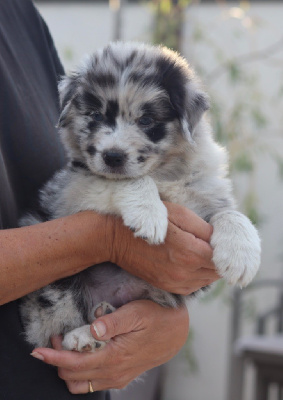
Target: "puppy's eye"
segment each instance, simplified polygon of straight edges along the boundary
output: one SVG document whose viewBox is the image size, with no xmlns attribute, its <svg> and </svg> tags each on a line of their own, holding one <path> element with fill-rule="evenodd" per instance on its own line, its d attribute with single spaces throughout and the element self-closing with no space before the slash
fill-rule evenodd
<svg viewBox="0 0 283 400">
<path fill-rule="evenodd" d="M 148 126 L 150 125 L 154 122 L 152 118 L 150 117 L 142 116 L 144 117 L 139 118 L 138 123 L 142 126 Z"/>
<path fill-rule="evenodd" d="M 99 121 L 97 122 L 103 121 L 104 118 L 102 113 L 98 111 L 96 111 L 91 114 L 91 115 L 95 121 Z"/>
</svg>

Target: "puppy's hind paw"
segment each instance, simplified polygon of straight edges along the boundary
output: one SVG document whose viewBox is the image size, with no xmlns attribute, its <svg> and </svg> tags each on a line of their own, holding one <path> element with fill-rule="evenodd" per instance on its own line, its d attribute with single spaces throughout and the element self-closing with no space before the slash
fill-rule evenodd
<svg viewBox="0 0 283 400">
<path fill-rule="evenodd" d="M 93 309 L 93 316 L 96 318 L 98 318 L 104 315 L 110 314 L 116 310 L 116 308 L 111 305 L 111 304 L 104 301 L 96 305 Z"/>
<path fill-rule="evenodd" d="M 68 350 L 82 352 L 94 352 L 98 350 L 103 348 L 107 343 L 102 341 L 97 341 L 91 334 L 90 329 L 90 325 L 85 325 L 75 329 L 69 332 L 65 335 L 63 340 L 62 345 L 65 350 Z"/>
</svg>

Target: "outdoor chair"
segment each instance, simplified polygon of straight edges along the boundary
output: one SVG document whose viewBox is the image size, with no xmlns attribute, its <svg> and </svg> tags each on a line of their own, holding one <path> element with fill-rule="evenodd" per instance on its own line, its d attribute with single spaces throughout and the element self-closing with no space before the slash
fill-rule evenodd
<svg viewBox="0 0 283 400">
<path fill-rule="evenodd" d="M 273 280 L 259 280 L 242 290 L 236 288 L 233 293 L 233 302 L 231 318 L 230 356 L 229 369 L 227 400 L 243 400 L 245 381 L 245 375 L 248 365 L 252 364 L 255 372 L 254 386 L 253 391 L 253 400 L 268 400 L 272 398 L 269 396 L 271 384 L 276 390 L 276 399 L 283 400 L 283 280 Z M 264 289 L 265 288 L 271 288 L 277 292 L 275 305 L 268 310 L 258 314 L 255 319 L 255 334 L 251 336 L 246 336 L 242 335 L 243 312 L 247 293 Z M 273 334 L 270 333 L 271 318 L 273 321 Z"/>
</svg>

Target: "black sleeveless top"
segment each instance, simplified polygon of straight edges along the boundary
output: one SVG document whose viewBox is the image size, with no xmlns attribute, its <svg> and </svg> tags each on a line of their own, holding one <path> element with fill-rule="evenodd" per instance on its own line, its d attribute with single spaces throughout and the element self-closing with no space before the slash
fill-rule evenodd
<svg viewBox="0 0 283 400">
<path fill-rule="evenodd" d="M 4 229 L 16 227 L 18 218 L 27 209 L 32 206 L 39 188 L 52 176 L 55 171 L 64 165 L 64 153 L 55 128 L 59 114 L 57 86 L 58 79 L 64 72 L 47 27 L 30 0 L 0 0 L 0 229 Z M 84 395 L 73 395 L 69 393 L 64 382 L 58 377 L 56 368 L 47 365 L 30 356 L 32 349 L 23 339 L 22 329 L 16 300 L 0 307 L 0 400 L 68 400 L 81 399 L 106 400 L 110 394 L 100 392 Z"/>
</svg>

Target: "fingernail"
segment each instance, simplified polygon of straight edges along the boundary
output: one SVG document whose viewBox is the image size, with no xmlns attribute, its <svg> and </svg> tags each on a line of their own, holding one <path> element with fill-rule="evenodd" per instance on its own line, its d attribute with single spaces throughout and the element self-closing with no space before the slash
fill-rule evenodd
<svg viewBox="0 0 283 400">
<path fill-rule="evenodd" d="M 37 359 L 42 360 L 40 361 L 44 361 L 44 359 L 43 355 L 39 354 L 41 353 L 36 352 L 32 352 L 30 355 Z"/>
<path fill-rule="evenodd" d="M 100 321 L 93 323 L 93 327 L 95 331 L 97 336 L 100 337 L 104 336 L 106 333 L 106 327 L 104 323 Z"/>
</svg>

